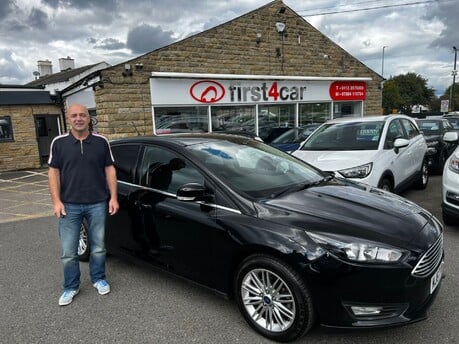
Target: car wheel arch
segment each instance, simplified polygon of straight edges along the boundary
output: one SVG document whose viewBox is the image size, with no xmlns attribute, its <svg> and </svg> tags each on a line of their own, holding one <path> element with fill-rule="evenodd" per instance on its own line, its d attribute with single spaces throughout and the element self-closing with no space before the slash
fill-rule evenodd
<svg viewBox="0 0 459 344">
<path fill-rule="evenodd" d="M 285 260 L 277 256 L 263 253 L 253 253 L 245 258 L 239 265 L 234 278 L 233 288 L 237 305 L 249 324 L 258 332 L 264 336 L 276 341 L 290 341 L 301 337 L 311 329 L 316 324 L 319 319 L 318 314 L 310 286 L 307 280 L 301 272 Z M 243 299 L 240 292 L 246 288 L 241 288 L 243 281 L 253 274 L 261 273 L 275 276 L 276 279 L 280 279 L 281 283 L 286 283 L 289 289 L 287 293 L 291 291 L 291 296 L 295 299 L 296 311 L 297 315 L 295 315 L 290 326 L 282 333 L 277 333 L 272 329 L 261 329 L 246 318 L 255 316 L 250 312 L 244 311 Z M 260 279 L 263 283 L 265 281 Z"/>
<path fill-rule="evenodd" d="M 290 252 L 282 252 L 278 250 L 271 247 L 259 244 L 254 245 L 248 245 L 242 248 L 233 258 L 231 262 L 231 266 L 229 270 L 228 283 L 228 298 L 234 298 L 234 287 L 235 279 L 239 269 L 243 263 L 243 262 L 253 256 L 262 255 L 269 256 L 281 260 L 299 273 L 298 269 L 295 266 L 295 262 L 291 259 L 286 257 L 286 255 L 294 253 L 294 250 L 290 250 Z"/>
<path fill-rule="evenodd" d="M 391 190 L 389 191 L 393 191 L 395 188 L 395 179 L 393 174 L 392 171 L 388 170 L 387 170 L 385 171 L 384 171 L 379 179 L 378 183 L 378 187 L 381 187 L 384 181 L 387 180 L 391 183 Z"/>
</svg>

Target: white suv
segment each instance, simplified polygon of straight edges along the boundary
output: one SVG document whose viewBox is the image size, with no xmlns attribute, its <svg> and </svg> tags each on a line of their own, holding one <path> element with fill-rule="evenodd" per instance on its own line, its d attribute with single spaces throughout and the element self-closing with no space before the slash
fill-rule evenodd
<svg viewBox="0 0 459 344">
<path fill-rule="evenodd" d="M 397 193 L 413 184 L 420 189 L 424 189 L 428 182 L 428 175 L 427 144 L 416 123 L 412 118 L 404 115 L 388 115 L 330 120 L 321 125 L 315 132 L 304 141 L 298 150 L 291 154 L 325 171 L 334 171 L 336 175 L 351 179 Z"/>
<path fill-rule="evenodd" d="M 458 146 L 445 163 L 443 171 L 442 182 L 442 214 L 444 223 L 448 225 L 459 225 L 459 146 Z M 444 135 L 444 141 L 451 143 L 458 143 L 458 132 L 449 132 Z"/>
</svg>

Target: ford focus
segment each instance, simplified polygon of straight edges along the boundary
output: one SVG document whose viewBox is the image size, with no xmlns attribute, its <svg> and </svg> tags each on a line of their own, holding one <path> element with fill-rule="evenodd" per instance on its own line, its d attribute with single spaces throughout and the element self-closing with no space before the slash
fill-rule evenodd
<svg viewBox="0 0 459 344">
<path fill-rule="evenodd" d="M 414 203 L 391 193 L 324 172 L 290 155 L 256 140 L 241 136 L 217 134 L 180 134 L 167 136 L 129 138 L 111 142 L 118 176 L 119 213 L 108 218 L 106 236 L 107 250 L 115 255 L 135 257 L 158 268 L 180 276 L 234 299 L 247 323 L 257 332 L 273 340 L 284 342 L 293 340 L 305 334 L 316 324 L 339 327 L 368 328 L 403 325 L 424 319 L 440 288 L 444 256 L 442 226 L 434 216 Z M 86 241 L 81 252 L 90 249 Z"/>
</svg>

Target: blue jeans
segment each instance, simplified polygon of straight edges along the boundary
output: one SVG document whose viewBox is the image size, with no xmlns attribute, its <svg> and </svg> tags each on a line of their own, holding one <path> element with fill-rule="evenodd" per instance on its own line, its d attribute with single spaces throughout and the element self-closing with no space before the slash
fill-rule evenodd
<svg viewBox="0 0 459 344">
<path fill-rule="evenodd" d="M 105 221 L 107 213 L 107 202 L 88 204 L 64 203 L 65 210 L 67 215 L 59 219 L 59 233 L 62 249 L 61 261 L 63 266 L 64 274 L 64 282 L 63 286 L 64 290 L 71 290 L 78 289 L 80 284 L 80 270 L 78 254 L 78 249 L 80 233 L 80 229 L 83 219 L 86 218 L 88 225 L 88 239 L 90 251 L 90 259 L 89 264 L 91 281 L 94 283 L 101 279 L 105 279 L 105 260 L 106 256 L 105 243 Z"/>
</svg>

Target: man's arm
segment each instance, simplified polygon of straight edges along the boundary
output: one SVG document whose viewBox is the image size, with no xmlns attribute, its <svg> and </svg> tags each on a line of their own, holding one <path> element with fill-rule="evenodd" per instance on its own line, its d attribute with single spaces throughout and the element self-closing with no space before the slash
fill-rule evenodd
<svg viewBox="0 0 459 344">
<path fill-rule="evenodd" d="M 110 192 L 110 198 L 108 207 L 109 214 L 112 215 L 116 214 L 119 208 L 119 205 L 117 199 L 117 184 L 116 171 L 114 166 L 110 165 L 105 167 L 105 171 L 107 184 Z"/>
<path fill-rule="evenodd" d="M 49 188 L 53 205 L 53 212 L 56 217 L 61 217 L 66 215 L 65 209 L 63 204 L 60 198 L 60 192 L 61 188 L 60 181 L 60 170 L 56 168 L 49 167 L 48 174 L 48 178 Z"/>
</svg>

